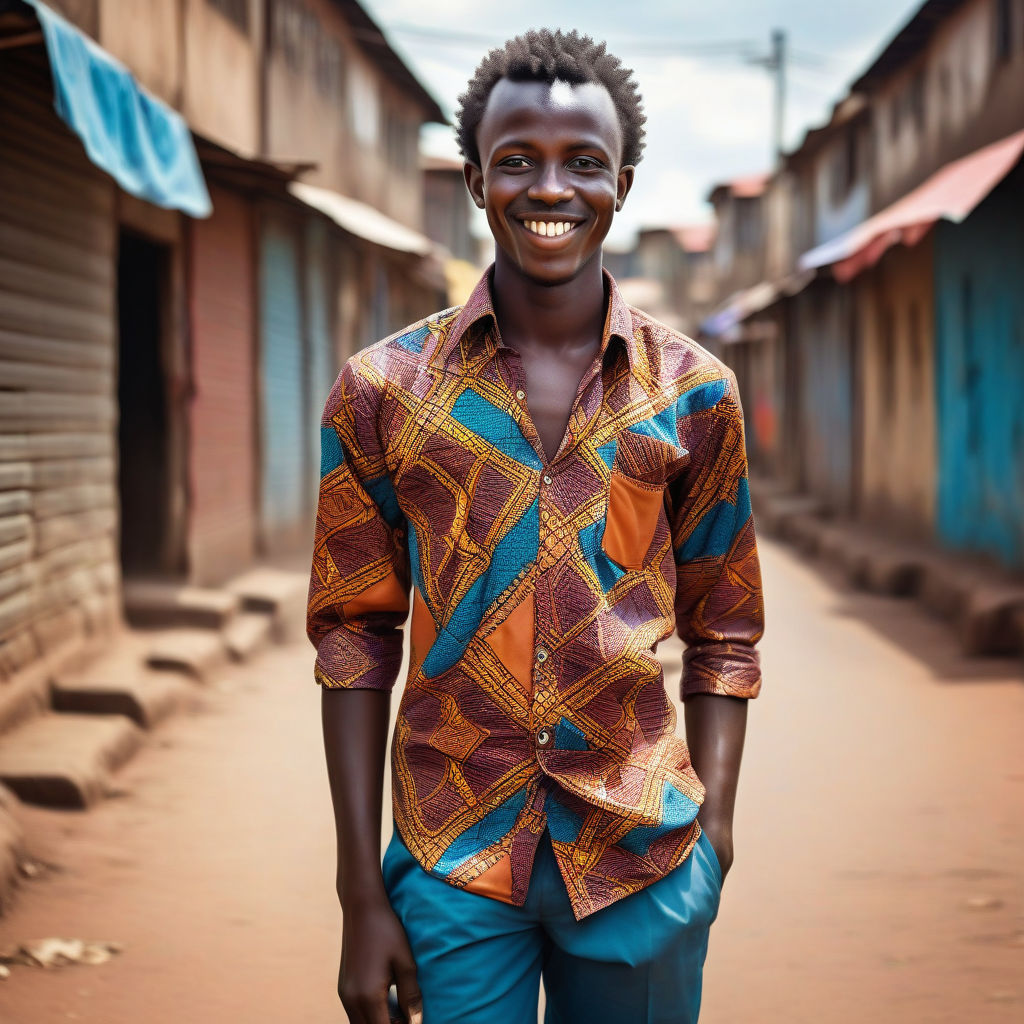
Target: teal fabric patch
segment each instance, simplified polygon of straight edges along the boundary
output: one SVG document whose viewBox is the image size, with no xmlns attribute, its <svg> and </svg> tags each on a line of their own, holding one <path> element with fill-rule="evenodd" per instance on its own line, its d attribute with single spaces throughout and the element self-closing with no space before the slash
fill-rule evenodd
<svg viewBox="0 0 1024 1024">
<path fill-rule="evenodd" d="M 320 459 L 320 475 L 322 479 L 342 465 L 344 461 L 344 453 L 336 431 L 333 426 L 321 426 L 320 431 L 321 450 Z"/>
<path fill-rule="evenodd" d="M 700 558 L 720 557 L 728 553 L 738 535 L 750 518 L 751 508 L 748 479 L 743 477 L 738 484 L 735 504 L 723 499 L 706 512 L 682 546 L 675 551 L 677 564 Z"/>
</svg>

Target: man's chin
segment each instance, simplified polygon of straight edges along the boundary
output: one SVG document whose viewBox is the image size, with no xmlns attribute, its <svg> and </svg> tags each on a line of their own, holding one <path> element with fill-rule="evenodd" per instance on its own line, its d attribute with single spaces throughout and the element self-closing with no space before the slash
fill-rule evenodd
<svg viewBox="0 0 1024 1024">
<path fill-rule="evenodd" d="M 594 259 L 599 257 L 599 251 L 586 260 L 561 260 L 539 261 L 535 259 L 521 260 L 506 253 L 507 261 L 519 275 L 533 284 L 545 287 L 554 287 L 570 283 L 577 278 Z"/>
</svg>

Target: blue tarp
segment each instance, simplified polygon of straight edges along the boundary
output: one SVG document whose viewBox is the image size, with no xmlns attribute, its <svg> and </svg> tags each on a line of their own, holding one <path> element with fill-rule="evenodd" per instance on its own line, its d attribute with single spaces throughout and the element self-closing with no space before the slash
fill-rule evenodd
<svg viewBox="0 0 1024 1024">
<path fill-rule="evenodd" d="M 112 176 L 125 191 L 162 207 L 178 209 L 194 217 L 207 217 L 213 209 L 187 123 L 178 113 L 143 90 L 128 70 L 108 53 L 39 0 L 25 0 L 35 9 L 44 35 L 54 82 L 55 106 L 59 115 L 82 140 L 91 161 Z"/>
</svg>

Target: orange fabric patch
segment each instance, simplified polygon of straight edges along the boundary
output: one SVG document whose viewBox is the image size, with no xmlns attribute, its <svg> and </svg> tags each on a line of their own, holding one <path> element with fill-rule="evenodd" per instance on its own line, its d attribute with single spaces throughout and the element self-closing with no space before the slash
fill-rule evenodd
<svg viewBox="0 0 1024 1024">
<path fill-rule="evenodd" d="M 436 638 L 436 626 L 432 616 L 417 588 L 414 587 L 412 618 L 410 637 L 411 655 L 411 665 L 414 672 L 421 665 Z"/>
<path fill-rule="evenodd" d="M 608 508 L 602 545 L 606 554 L 621 566 L 628 569 L 639 569 L 643 567 L 645 557 L 652 541 L 663 505 L 663 487 L 651 488 L 642 486 L 620 473 L 613 472 L 611 476 Z"/>
<path fill-rule="evenodd" d="M 512 882 L 511 859 L 508 854 L 503 854 L 499 860 L 466 885 L 465 890 L 487 896 L 507 903 L 511 902 Z"/>
<path fill-rule="evenodd" d="M 393 571 L 344 605 L 344 616 L 350 618 L 375 613 L 403 613 L 408 611 L 408 595 L 396 575 Z"/>
<path fill-rule="evenodd" d="M 534 594 L 530 592 L 506 617 L 499 626 L 486 637 L 486 642 L 511 675 L 516 679 L 525 694 L 532 694 L 532 677 L 534 660 L 535 608 Z"/>
</svg>

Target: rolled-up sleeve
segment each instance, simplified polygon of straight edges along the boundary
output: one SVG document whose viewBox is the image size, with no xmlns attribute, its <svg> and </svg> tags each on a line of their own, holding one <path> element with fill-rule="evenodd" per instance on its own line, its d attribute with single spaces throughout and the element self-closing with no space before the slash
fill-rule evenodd
<svg viewBox="0 0 1024 1024">
<path fill-rule="evenodd" d="M 321 422 L 321 472 L 306 623 L 308 635 L 317 652 L 314 673 L 316 681 L 326 687 L 390 690 L 394 685 L 402 659 L 402 629 L 409 607 L 410 571 L 404 519 L 389 477 L 377 429 L 379 397 L 373 384 L 362 377 L 358 357 L 345 366 L 326 402 Z"/>
<path fill-rule="evenodd" d="M 760 659 L 755 646 L 764 631 L 764 610 L 760 567 L 751 509 L 742 412 L 735 376 L 729 371 L 721 385 L 721 396 L 708 407 L 690 413 L 678 423 L 681 442 L 690 450 L 690 462 L 670 487 L 670 503 L 677 578 L 675 605 L 677 632 L 687 645 L 681 684 L 681 698 L 700 693 L 755 698 L 761 687 Z"/>
</svg>

